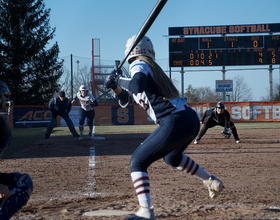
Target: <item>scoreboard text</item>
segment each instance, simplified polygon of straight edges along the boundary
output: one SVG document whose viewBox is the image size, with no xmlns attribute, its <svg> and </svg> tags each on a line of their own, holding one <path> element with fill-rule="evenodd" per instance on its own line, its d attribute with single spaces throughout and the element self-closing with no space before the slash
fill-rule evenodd
<svg viewBox="0 0 280 220">
<path fill-rule="evenodd" d="M 260 35 L 262 36 L 253 35 L 251 36 L 235 36 L 213 37 L 178 38 L 169 38 L 169 57 L 170 67 L 181 67 L 204 66 L 222 66 L 245 65 L 269 65 L 280 64 L 280 35 Z"/>
</svg>

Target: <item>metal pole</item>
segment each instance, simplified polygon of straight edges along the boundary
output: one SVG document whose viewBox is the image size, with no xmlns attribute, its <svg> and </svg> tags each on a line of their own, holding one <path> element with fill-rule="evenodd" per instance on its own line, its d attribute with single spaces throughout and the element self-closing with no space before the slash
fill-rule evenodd
<svg viewBox="0 0 280 220">
<path fill-rule="evenodd" d="M 269 87 L 270 97 L 270 101 L 273 101 L 273 85 L 272 72 L 273 70 L 272 65 L 269 65 Z"/>
<path fill-rule="evenodd" d="M 185 68 L 181 67 L 181 95 L 183 99 L 184 97 L 184 69 Z"/>
<path fill-rule="evenodd" d="M 96 97 L 95 90 L 95 76 L 94 61 L 94 41 L 95 40 L 91 39 L 91 43 L 92 49 L 91 47 L 92 53 L 92 94 L 95 98 Z"/>
<path fill-rule="evenodd" d="M 70 57 L 71 63 L 71 98 L 73 101 L 73 57 L 71 53 Z"/>
<path fill-rule="evenodd" d="M 79 66 L 79 62 L 81 61 L 78 60 L 76 61 L 77 65 L 77 70 L 76 83 L 76 91 L 78 91 L 78 76 Z"/>
<path fill-rule="evenodd" d="M 222 69 L 222 75 L 224 81 L 225 79 L 225 75 L 226 69 L 225 71 L 225 66 L 223 66 Z M 226 95 L 224 91 L 223 93 L 223 102 L 227 101 L 226 100 Z"/>
</svg>

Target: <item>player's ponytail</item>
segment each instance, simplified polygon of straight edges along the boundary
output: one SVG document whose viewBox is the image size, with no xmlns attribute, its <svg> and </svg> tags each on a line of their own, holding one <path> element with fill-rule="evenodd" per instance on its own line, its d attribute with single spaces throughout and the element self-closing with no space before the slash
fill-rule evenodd
<svg viewBox="0 0 280 220">
<path fill-rule="evenodd" d="M 141 59 L 148 63 L 148 64 L 151 68 L 154 74 L 154 78 L 158 87 L 159 91 L 162 95 L 164 98 L 168 99 L 175 98 L 179 98 L 180 95 L 179 92 L 173 84 L 172 82 L 166 75 L 159 65 L 150 58 L 146 56 L 140 56 L 136 58 L 139 59 Z"/>
</svg>

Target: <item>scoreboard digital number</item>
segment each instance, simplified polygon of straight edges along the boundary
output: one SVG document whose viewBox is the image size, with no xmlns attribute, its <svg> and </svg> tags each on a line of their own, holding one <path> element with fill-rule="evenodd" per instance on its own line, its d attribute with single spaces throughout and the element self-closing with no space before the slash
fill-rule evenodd
<svg viewBox="0 0 280 220">
<path fill-rule="evenodd" d="M 258 36 L 255 35 L 251 36 L 236 36 L 214 37 L 179 38 L 169 38 L 169 61 L 170 67 L 183 67 L 206 66 L 222 66 L 245 65 L 269 65 L 280 64 L 280 35 L 276 35 Z"/>
</svg>

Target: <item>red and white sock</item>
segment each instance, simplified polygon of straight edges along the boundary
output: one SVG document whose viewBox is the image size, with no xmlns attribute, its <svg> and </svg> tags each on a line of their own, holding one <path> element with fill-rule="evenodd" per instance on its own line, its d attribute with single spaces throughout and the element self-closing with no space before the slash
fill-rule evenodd
<svg viewBox="0 0 280 220">
<path fill-rule="evenodd" d="M 196 162 L 186 155 L 183 154 L 182 159 L 178 167 L 176 168 L 182 171 L 191 174 L 189 175 L 193 175 L 198 178 L 202 180 L 208 180 L 210 176 L 204 169 L 199 166 Z"/>
<path fill-rule="evenodd" d="M 149 208 L 151 207 L 150 188 L 149 178 L 147 173 L 145 172 L 132 172 L 131 175 L 132 179 L 136 192 L 140 206 L 147 208 Z"/>
</svg>

